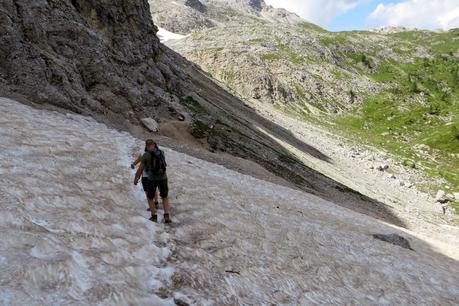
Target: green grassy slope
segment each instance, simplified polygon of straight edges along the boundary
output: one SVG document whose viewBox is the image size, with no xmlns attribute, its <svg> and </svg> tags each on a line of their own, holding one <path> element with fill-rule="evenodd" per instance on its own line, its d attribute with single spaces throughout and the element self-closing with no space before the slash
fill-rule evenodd
<svg viewBox="0 0 459 306">
<path fill-rule="evenodd" d="M 440 176 L 455 187 L 459 187 L 459 61 L 457 55 L 459 47 L 459 30 L 442 33 L 408 32 L 391 35 L 398 42 L 400 46 L 421 45 L 425 47 L 428 53 L 428 57 L 417 57 L 412 54 L 412 62 L 402 63 L 391 60 L 383 60 L 373 72 L 367 75 L 376 81 L 390 86 L 376 95 L 369 93 L 362 104 L 356 107 L 350 112 L 335 118 L 334 122 L 343 130 L 357 138 L 387 150 L 411 162 L 404 162 L 411 166 L 415 165 L 424 169 L 431 174 Z"/>
<path fill-rule="evenodd" d="M 384 41 L 379 34 L 364 32 L 350 32 L 332 33 L 324 31 L 317 31 L 317 38 L 324 47 L 331 51 L 338 63 L 334 72 L 336 82 L 352 79 L 356 75 L 368 77 L 374 82 L 381 85 L 382 91 L 357 93 L 350 90 L 349 95 L 363 95 L 363 101 L 337 115 L 322 113 L 328 120 L 317 120 L 301 110 L 297 105 L 278 106 L 286 112 L 300 114 L 306 119 L 319 123 L 328 122 L 327 127 L 349 138 L 384 149 L 396 155 L 408 167 L 418 167 L 434 177 L 442 177 L 454 188 L 459 188 L 459 28 L 445 33 L 419 32 L 405 32 L 384 36 Z M 297 57 L 292 55 L 294 48 L 289 49 L 284 46 L 276 53 L 264 58 L 272 61 L 286 60 L 294 64 L 298 62 Z M 342 105 L 336 100 L 337 108 Z M 327 62 L 320 58 L 315 61 Z M 308 27 L 307 32 L 315 31 Z"/>
</svg>

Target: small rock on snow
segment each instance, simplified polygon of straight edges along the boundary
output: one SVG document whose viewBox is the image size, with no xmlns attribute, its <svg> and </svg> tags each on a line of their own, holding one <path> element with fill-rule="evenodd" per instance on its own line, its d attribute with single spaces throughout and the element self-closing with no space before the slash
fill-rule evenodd
<svg viewBox="0 0 459 306">
<path fill-rule="evenodd" d="M 397 234 L 375 234 L 374 233 L 373 238 L 399 246 L 403 248 L 413 250 L 410 245 L 409 241 L 403 237 Z"/>
</svg>

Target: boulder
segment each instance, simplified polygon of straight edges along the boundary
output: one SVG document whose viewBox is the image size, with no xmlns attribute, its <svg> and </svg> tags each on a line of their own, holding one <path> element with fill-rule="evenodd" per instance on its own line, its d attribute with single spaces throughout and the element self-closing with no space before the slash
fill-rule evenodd
<svg viewBox="0 0 459 306">
<path fill-rule="evenodd" d="M 178 120 L 181 121 L 185 121 L 186 118 L 185 117 L 183 114 L 178 114 L 177 117 Z"/>
<path fill-rule="evenodd" d="M 141 120 L 142 124 L 149 130 L 152 132 L 158 132 L 159 130 L 159 124 L 152 118 L 144 118 L 142 119 Z"/>
<path fill-rule="evenodd" d="M 450 202 L 454 201 L 454 196 L 451 194 L 446 194 L 446 192 L 442 190 L 439 190 L 436 195 L 435 200 L 438 203 L 442 204 L 446 204 Z"/>
<path fill-rule="evenodd" d="M 453 194 L 456 202 L 459 202 L 459 192 L 456 192 Z"/>
<path fill-rule="evenodd" d="M 436 195 L 435 199 L 437 200 L 442 198 L 446 195 L 445 191 L 441 190 L 439 190 Z"/>
</svg>

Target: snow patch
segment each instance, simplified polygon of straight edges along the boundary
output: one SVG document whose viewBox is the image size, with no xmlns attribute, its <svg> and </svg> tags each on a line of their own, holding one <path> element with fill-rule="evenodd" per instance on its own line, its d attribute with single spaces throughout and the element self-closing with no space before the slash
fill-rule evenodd
<svg viewBox="0 0 459 306">
<path fill-rule="evenodd" d="M 187 36 L 179 34 L 174 33 L 166 30 L 166 29 L 159 27 L 158 26 L 158 30 L 157 35 L 160 40 L 162 43 L 166 42 L 170 40 L 177 40 L 185 38 Z"/>
</svg>

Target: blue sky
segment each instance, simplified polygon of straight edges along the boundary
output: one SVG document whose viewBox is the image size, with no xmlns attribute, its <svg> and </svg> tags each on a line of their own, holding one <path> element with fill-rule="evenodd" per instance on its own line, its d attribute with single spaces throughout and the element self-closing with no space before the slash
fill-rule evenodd
<svg viewBox="0 0 459 306">
<path fill-rule="evenodd" d="M 434 30 L 441 29 L 446 30 L 459 27 L 459 0 L 265 0 L 265 2 L 276 7 L 280 7 L 285 8 L 298 14 L 307 20 L 317 24 L 331 31 L 354 30 L 366 29 L 387 26 L 403 26 L 411 28 L 416 28 Z"/>
<path fill-rule="evenodd" d="M 363 3 L 348 11 L 342 14 L 335 16 L 330 22 L 326 22 L 322 25 L 331 31 L 356 30 L 361 29 L 366 29 L 372 26 L 371 21 L 367 19 L 376 8 L 379 3 L 387 4 L 391 2 L 398 2 L 396 1 L 370 1 L 367 3 Z"/>
</svg>

